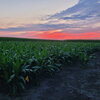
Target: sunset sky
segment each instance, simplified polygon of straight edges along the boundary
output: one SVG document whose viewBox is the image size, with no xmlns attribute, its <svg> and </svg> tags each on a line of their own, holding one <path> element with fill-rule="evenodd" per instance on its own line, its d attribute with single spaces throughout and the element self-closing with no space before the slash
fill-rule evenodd
<svg viewBox="0 0 100 100">
<path fill-rule="evenodd" d="M 63 40 L 68 39 L 99 39 L 100 41 L 100 0 L 0 0 L 0 37 L 13 37 L 24 38 L 43 39 Z"/>
</svg>

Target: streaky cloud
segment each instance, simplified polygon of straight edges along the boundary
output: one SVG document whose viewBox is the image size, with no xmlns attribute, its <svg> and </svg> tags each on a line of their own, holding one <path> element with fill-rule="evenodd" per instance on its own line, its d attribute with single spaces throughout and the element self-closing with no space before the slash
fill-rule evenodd
<svg viewBox="0 0 100 100">
<path fill-rule="evenodd" d="M 50 19 L 54 18 L 63 19 L 84 19 L 96 16 L 100 17 L 98 16 L 100 16 L 100 12 L 99 8 L 100 10 L 100 5 L 99 0 L 81 0 L 78 2 L 79 3 L 74 6 L 70 8 L 60 12 L 60 13 L 55 14 L 52 16 L 48 18 Z M 72 15 L 69 17 L 67 16 Z"/>
</svg>

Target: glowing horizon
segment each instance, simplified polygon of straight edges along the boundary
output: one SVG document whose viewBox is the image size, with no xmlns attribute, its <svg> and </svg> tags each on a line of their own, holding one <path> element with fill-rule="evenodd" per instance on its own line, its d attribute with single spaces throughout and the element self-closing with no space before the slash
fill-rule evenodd
<svg viewBox="0 0 100 100">
<path fill-rule="evenodd" d="M 12 37 L 21 38 L 36 39 L 41 39 L 56 40 L 73 40 L 71 39 L 75 40 L 79 39 L 78 40 L 80 39 L 85 40 L 93 40 L 94 39 L 99 40 L 100 38 L 99 39 L 100 35 L 100 34 L 97 33 L 99 32 L 95 32 L 83 33 L 77 34 L 79 33 L 65 33 L 61 32 L 58 30 L 59 31 L 55 30 L 51 30 L 53 31 L 37 31 L 39 32 L 35 31 L 30 31 L 26 33 L 24 32 L 19 33 L 21 32 L 14 32 L 16 33 L 12 32 L 11 34 L 11 32 L 3 33 L 3 35 L 1 31 L 0 35 L 1 33 L 2 35 L 0 36 L 3 37 Z M 2 36 L 5 34 L 7 34 L 8 33 L 8 36 Z M 11 36 L 14 35 L 16 36 Z"/>
</svg>

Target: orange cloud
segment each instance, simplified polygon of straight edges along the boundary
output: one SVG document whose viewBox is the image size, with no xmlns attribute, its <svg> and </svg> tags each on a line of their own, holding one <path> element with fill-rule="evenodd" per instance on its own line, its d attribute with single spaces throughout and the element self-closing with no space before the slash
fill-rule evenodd
<svg viewBox="0 0 100 100">
<path fill-rule="evenodd" d="M 69 39 L 67 40 L 72 39 L 100 39 L 100 34 L 98 32 L 94 32 L 82 33 L 69 33 L 65 32 L 67 33 L 61 32 L 63 31 L 59 29 L 59 30 L 44 31 L 35 31 L 21 32 L 0 32 L 0 36 L 17 37 L 26 38 L 41 39 L 47 39 L 58 40 L 62 40 Z"/>
<path fill-rule="evenodd" d="M 50 30 L 52 31 L 48 31 L 36 32 L 38 33 L 37 35 L 35 31 L 35 33 L 33 32 L 29 32 L 29 34 L 26 34 L 25 38 L 27 35 L 27 37 L 32 38 L 44 39 L 48 39 L 59 40 L 72 39 L 100 39 L 100 34 L 97 32 L 81 33 L 64 33 L 60 31 L 62 30 Z"/>
</svg>

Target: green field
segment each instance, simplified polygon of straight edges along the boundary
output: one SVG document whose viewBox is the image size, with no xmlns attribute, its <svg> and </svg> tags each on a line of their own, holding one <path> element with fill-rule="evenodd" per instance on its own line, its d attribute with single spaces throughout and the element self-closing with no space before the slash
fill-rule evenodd
<svg viewBox="0 0 100 100">
<path fill-rule="evenodd" d="M 92 57 L 93 52 L 96 52 L 100 50 L 100 41 L 80 41 L 82 40 L 76 41 L 58 41 L 34 40 L 24 39 L 10 38 L 1 38 L 0 41 L 0 87 L 6 87 L 0 90 L 1 91 L 5 91 L 8 93 L 13 95 L 23 91 L 29 84 L 38 82 L 39 78 L 47 76 L 52 75 L 57 71 L 59 71 L 64 64 L 67 64 L 68 66 L 73 64 L 80 63 L 81 67 L 87 64 L 88 60 Z"/>
</svg>

